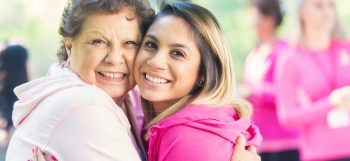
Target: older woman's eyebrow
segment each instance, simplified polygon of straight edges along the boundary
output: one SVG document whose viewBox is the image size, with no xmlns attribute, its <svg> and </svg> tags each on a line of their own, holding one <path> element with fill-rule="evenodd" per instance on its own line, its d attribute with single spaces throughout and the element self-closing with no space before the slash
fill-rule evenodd
<svg viewBox="0 0 350 161">
<path fill-rule="evenodd" d="M 87 33 L 87 36 L 101 36 L 106 39 L 110 40 L 111 38 L 111 36 L 107 33 L 103 31 L 97 30 L 92 29 L 91 31 L 90 29 Z"/>
</svg>

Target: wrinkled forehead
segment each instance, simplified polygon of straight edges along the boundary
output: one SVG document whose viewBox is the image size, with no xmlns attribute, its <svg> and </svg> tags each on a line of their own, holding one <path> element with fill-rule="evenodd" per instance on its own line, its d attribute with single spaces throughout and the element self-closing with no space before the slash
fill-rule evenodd
<svg viewBox="0 0 350 161">
<path fill-rule="evenodd" d="M 140 33 L 141 29 L 140 27 L 140 23 L 138 19 L 135 15 L 135 13 L 129 10 L 124 10 L 114 13 L 96 13 L 91 15 L 86 18 L 81 29 L 81 33 L 84 32 L 84 33 L 89 32 L 96 31 L 96 30 L 106 34 L 118 34 L 129 37 L 140 37 Z"/>
</svg>

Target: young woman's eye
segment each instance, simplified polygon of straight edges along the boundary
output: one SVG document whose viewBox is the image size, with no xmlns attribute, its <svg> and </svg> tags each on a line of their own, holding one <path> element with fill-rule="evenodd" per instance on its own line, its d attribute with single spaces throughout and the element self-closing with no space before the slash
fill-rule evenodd
<svg viewBox="0 0 350 161">
<path fill-rule="evenodd" d="M 156 43 L 149 41 L 148 41 L 144 43 L 145 48 L 148 49 L 157 49 L 157 47 Z"/>
<path fill-rule="evenodd" d="M 170 54 L 175 57 L 185 57 L 185 56 L 184 52 L 177 50 L 173 50 L 173 52 L 172 50 Z"/>
</svg>

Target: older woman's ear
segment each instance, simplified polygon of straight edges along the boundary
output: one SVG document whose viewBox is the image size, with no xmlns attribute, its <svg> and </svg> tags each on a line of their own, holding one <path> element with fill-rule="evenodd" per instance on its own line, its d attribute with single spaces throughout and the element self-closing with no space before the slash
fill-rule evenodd
<svg viewBox="0 0 350 161">
<path fill-rule="evenodd" d="M 64 38 L 64 43 L 67 54 L 68 54 L 68 59 L 70 57 L 72 45 L 72 38 Z"/>
</svg>

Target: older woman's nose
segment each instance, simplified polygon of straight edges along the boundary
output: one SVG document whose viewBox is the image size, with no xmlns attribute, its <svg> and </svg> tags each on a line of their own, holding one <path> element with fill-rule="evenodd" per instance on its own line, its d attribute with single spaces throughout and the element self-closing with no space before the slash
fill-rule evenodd
<svg viewBox="0 0 350 161">
<path fill-rule="evenodd" d="M 125 50 L 126 49 L 124 49 L 120 46 L 114 46 L 116 47 L 112 47 L 111 50 L 109 50 L 106 56 L 105 61 L 106 63 L 110 63 L 115 65 L 120 64 L 124 64 L 125 62 L 124 54 Z"/>
</svg>

